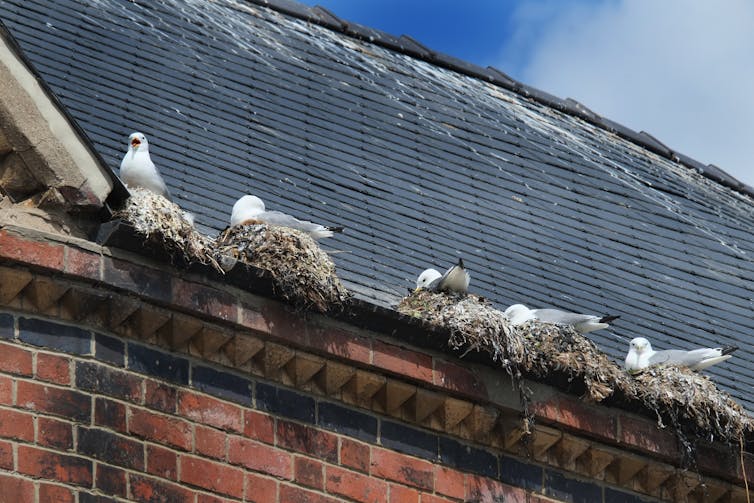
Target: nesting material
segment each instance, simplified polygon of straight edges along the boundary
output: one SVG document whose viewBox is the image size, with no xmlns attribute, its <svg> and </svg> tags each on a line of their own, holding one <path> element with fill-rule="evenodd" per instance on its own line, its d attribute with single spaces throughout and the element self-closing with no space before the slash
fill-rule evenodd
<svg viewBox="0 0 754 503">
<path fill-rule="evenodd" d="M 194 228 L 191 216 L 186 213 L 176 204 L 162 196 L 142 188 L 129 188 L 131 196 L 127 201 L 125 207 L 115 214 L 132 225 L 136 231 L 145 236 L 145 240 L 154 242 L 158 246 L 163 247 L 170 251 L 178 251 L 187 262 L 209 264 L 222 271 L 214 257 L 212 246 L 212 240 L 201 234 Z"/>
<path fill-rule="evenodd" d="M 296 305 L 307 308 L 315 308 L 321 312 L 330 311 L 340 307 L 349 295 L 335 274 L 335 266 L 329 257 L 310 236 L 298 230 L 264 224 L 230 226 L 218 236 L 214 244 L 217 255 L 225 261 L 230 257 L 268 271 L 279 294 Z"/>
<path fill-rule="evenodd" d="M 661 426 L 663 418 L 668 419 L 678 432 L 684 431 L 699 437 L 712 435 L 729 441 L 736 440 L 745 432 L 754 430 L 752 420 L 741 407 L 725 393 L 720 391 L 708 377 L 688 370 L 670 367 L 651 369 L 633 377 L 611 360 L 588 339 L 571 328 L 532 322 L 513 327 L 503 313 L 495 308 L 486 300 L 473 295 L 451 295 L 420 290 L 403 299 L 397 309 L 404 314 L 420 318 L 430 325 L 449 332 L 449 344 L 452 348 L 486 352 L 515 378 L 525 376 L 546 377 L 554 372 L 583 381 L 590 399 L 598 402 L 616 394 L 638 401 L 655 412 Z"/>
</svg>

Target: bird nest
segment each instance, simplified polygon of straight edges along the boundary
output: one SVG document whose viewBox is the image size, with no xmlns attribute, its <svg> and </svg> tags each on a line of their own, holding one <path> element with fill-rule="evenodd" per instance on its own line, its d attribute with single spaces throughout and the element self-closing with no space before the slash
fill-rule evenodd
<svg viewBox="0 0 754 503">
<path fill-rule="evenodd" d="M 402 300 L 396 309 L 403 314 L 419 318 L 430 325 L 449 332 L 449 344 L 452 348 L 465 351 L 479 351 L 487 353 L 513 376 L 518 383 L 523 376 L 545 378 L 560 374 L 566 376 L 569 382 L 575 380 L 583 382 L 589 399 L 599 402 L 615 395 L 638 401 L 657 414 L 659 426 L 664 427 L 663 419 L 669 420 L 679 434 L 685 432 L 697 437 L 715 435 L 728 441 L 737 440 L 743 433 L 754 431 L 754 424 L 743 408 L 725 393 L 719 390 L 709 378 L 687 369 L 671 367 L 655 367 L 635 376 L 629 374 L 610 359 L 588 339 L 571 328 L 534 322 L 513 326 L 502 312 L 496 309 L 486 300 L 478 296 L 436 293 L 420 289 Z"/>
<path fill-rule="evenodd" d="M 218 259 L 227 262 L 227 257 L 231 257 L 268 272 L 278 293 L 291 302 L 305 308 L 315 308 L 321 312 L 329 311 L 342 306 L 348 296 L 348 292 L 335 274 L 335 266 L 327 254 L 321 250 L 315 240 L 303 232 L 293 229 L 263 224 L 230 226 L 215 239 L 214 246 Z"/>
<path fill-rule="evenodd" d="M 137 232 L 145 237 L 145 241 L 167 249 L 172 252 L 178 252 L 189 263 L 197 262 L 211 265 L 217 269 L 222 270 L 214 258 L 211 239 L 196 231 L 190 216 L 177 205 L 164 197 L 142 188 L 129 188 L 130 197 L 126 202 L 125 207 L 114 214 L 130 224 Z"/>
</svg>

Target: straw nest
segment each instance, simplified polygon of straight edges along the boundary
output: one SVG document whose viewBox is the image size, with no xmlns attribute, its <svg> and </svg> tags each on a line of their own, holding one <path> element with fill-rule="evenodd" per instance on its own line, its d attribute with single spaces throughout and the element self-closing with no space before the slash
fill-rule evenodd
<svg viewBox="0 0 754 503">
<path fill-rule="evenodd" d="M 296 305 L 307 308 L 315 308 L 321 312 L 329 311 L 342 306 L 349 295 L 335 273 L 335 266 L 327 254 L 321 250 L 315 240 L 303 232 L 293 229 L 262 224 L 231 226 L 218 236 L 213 245 L 218 257 L 232 257 L 268 272 L 278 293 Z"/>
<path fill-rule="evenodd" d="M 739 404 L 722 392 L 705 376 L 686 369 L 655 367 L 635 376 L 630 375 L 606 356 L 588 339 L 571 328 L 532 322 L 515 327 L 511 325 L 505 315 L 483 298 L 473 295 L 455 295 L 419 290 L 404 298 L 396 308 L 403 314 L 419 318 L 432 326 L 449 332 L 449 345 L 458 350 L 486 352 L 518 381 L 525 375 L 542 378 L 556 374 L 566 375 L 569 381 L 578 379 L 584 383 L 588 397 L 598 402 L 615 395 L 638 401 L 657 414 L 658 424 L 664 426 L 663 419 L 670 421 L 677 431 L 700 437 L 712 434 L 729 441 L 736 440 L 745 432 L 754 430 L 754 423 Z"/>
<path fill-rule="evenodd" d="M 222 271 L 214 256 L 211 239 L 197 232 L 193 225 L 192 217 L 186 213 L 176 204 L 162 196 L 141 188 L 129 188 L 131 196 L 127 201 L 124 208 L 114 214 L 132 225 L 136 231 L 145 237 L 145 242 L 150 242 L 174 252 L 179 252 L 187 262 L 209 264 Z"/>
</svg>

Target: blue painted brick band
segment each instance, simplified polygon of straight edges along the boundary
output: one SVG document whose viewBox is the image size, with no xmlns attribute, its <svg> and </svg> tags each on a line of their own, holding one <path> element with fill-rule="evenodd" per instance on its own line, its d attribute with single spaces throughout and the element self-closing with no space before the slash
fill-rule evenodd
<svg viewBox="0 0 754 503">
<path fill-rule="evenodd" d="M 188 384 L 189 367 L 189 363 L 187 359 L 174 356 L 164 352 L 155 350 L 139 344 L 128 343 L 128 368 L 134 371 L 146 374 L 179 384 Z"/>
<path fill-rule="evenodd" d="M 438 460 L 438 436 L 432 433 L 407 426 L 403 424 L 391 421 L 382 420 L 381 424 L 380 433 L 381 444 L 390 449 L 434 461 Z"/>
<path fill-rule="evenodd" d="M 370 442 L 375 443 L 377 438 L 378 421 L 376 417 L 359 411 L 328 402 L 320 402 L 318 406 L 318 415 L 317 424 L 323 428 L 355 438 Z"/>
<path fill-rule="evenodd" d="M 19 339 L 23 342 L 37 346 L 52 348 L 68 353 L 83 355 L 91 355 L 91 332 L 78 327 L 65 325 L 40 319 L 20 317 L 18 321 L 19 325 Z"/>
<path fill-rule="evenodd" d="M 201 366 L 193 366 L 192 371 L 192 385 L 198 389 L 209 394 L 245 405 L 251 405 L 252 399 L 252 381 L 232 373 L 219 371 L 212 368 Z"/>
<path fill-rule="evenodd" d="M 95 358 L 113 365 L 121 367 L 125 367 L 125 343 L 115 338 L 96 333 L 95 334 Z"/>
<path fill-rule="evenodd" d="M 300 394 L 296 392 L 263 383 L 256 383 L 256 404 L 258 409 L 268 412 L 280 415 L 287 418 L 313 424 L 315 421 L 315 402 L 313 398 Z"/>
<path fill-rule="evenodd" d="M 439 440 L 440 448 L 440 461 L 444 464 L 466 471 L 493 478 L 498 478 L 498 457 L 488 451 L 461 443 L 448 437 L 440 436 Z"/>
<path fill-rule="evenodd" d="M 0 338 L 7 339 L 13 339 L 14 335 L 13 331 L 14 319 L 12 315 L 7 313 L 0 313 Z"/>
</svg>

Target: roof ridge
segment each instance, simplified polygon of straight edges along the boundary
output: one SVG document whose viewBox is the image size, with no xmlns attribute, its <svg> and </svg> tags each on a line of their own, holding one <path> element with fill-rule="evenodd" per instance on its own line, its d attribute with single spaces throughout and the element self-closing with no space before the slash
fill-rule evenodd
<svg viewBox="0 0 754 503">
<path fill-rule="evenodd" d="M 310 7 L 295 0 L 244 0 L 248 2 L 270 8 L 274 10 L 324 27 L 386 48 L 468 76 L 483 80 L 550 107 L 562 112 L 579 118 L 595 126 L 613 133 L 660 156 L 683 165 L 721 185 L 754 198 L 754 188 L 740 181 L 714 164 L 706 165 L 688 156 L 670 148 L 650 134 L 644 131 L 638 132 L 594 112 L 576 100 L 569 98 L 562 99 L 547 92 L 520 82 L 498 69 L 490 66 L 485 68 L 450 55 L 432 50 L 408 35 L 395 36 L 378 29 L 345 20 L 324 7 L 317 5 Z"/>
</svg>

